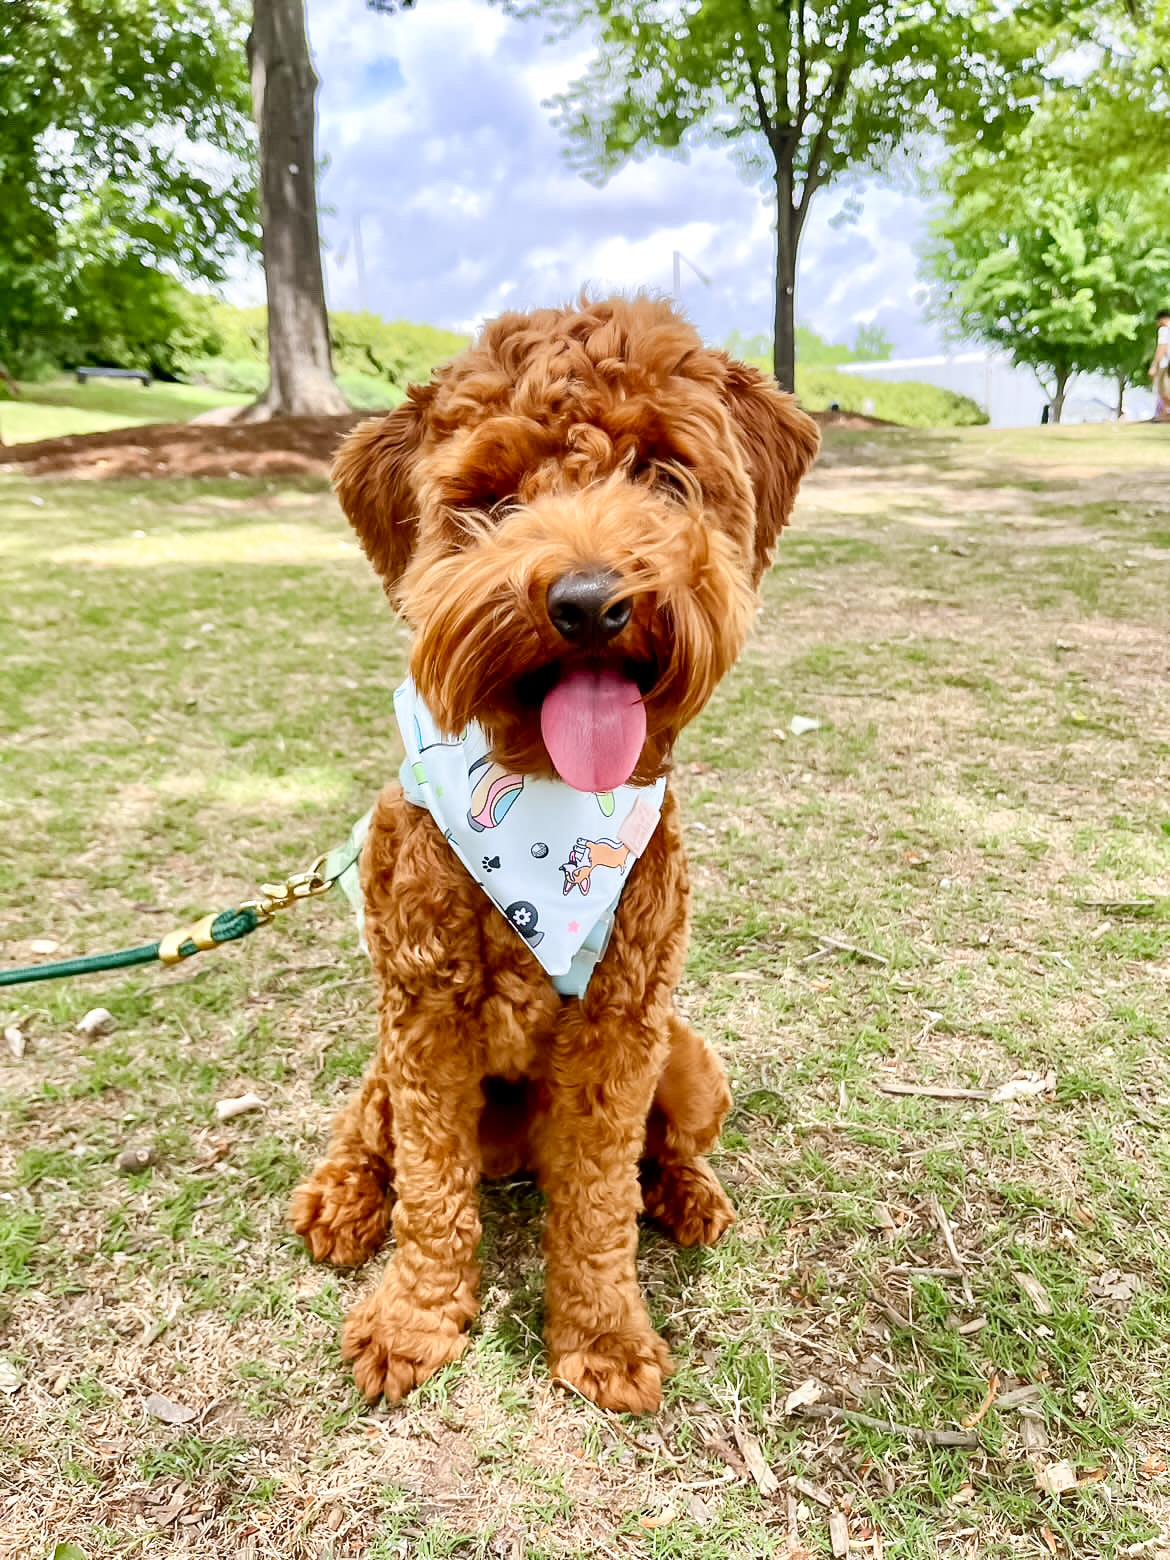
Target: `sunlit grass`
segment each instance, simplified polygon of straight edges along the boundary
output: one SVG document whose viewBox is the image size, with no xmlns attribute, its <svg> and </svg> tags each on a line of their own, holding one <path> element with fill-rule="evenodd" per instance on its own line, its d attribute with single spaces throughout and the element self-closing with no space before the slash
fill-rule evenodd
<svg viewBox="0 0 1170 1560">
<path fill-rule="evenodd" d="M 45 384 L 23 383 L 19 399 L 0 399 L 0 437 L 7 445 L 102 431 L 116 427 L 163 422 L 181 422 L 213 407 L 241 404 L 248 398 L 200 386 L 154 382 L 147 388 L 137 381 L 90 380 L 80 385 L 73 376 L 65 376 Z"/>
</svg>

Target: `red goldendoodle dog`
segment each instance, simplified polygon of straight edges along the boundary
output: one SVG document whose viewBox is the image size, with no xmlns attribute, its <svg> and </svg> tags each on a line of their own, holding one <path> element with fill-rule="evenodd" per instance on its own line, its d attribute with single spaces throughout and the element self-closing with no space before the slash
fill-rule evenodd
<svg viewBox="0 0 1170 1560">
<path fill-rule="evenodd" d="M 727 1197 L 701 1155 L 714 1144 L 730 1100 L 720 1060 L 672 1008 L 688 937 L 688 880 L 677 802 L 666 781 L 673 743 L 740 654 L 774 544 L 819 441 L 815 425 L 765 376 L 707 347 L 667 303 L 640 297 L 502 317 L 391 414 L 362 425 L 345 441 L 334 468 L 338 497 L 375 569 L 415 634 L 408 681 L 395 697 L 408 760 L 376 805 L 362 862 L 366 934 L 380 990 L 380 1049 L 338 1120 L 327 1157 L 295 1194 L 291 1219 L 314 1257 L 350 1266 L 379 1249 L 392 1214 L 395 1249 L 379 1287 L 346 1318 L 343 1349 L 366 1398 L 395 1400 L 463 1350 L 476 1307 L 479 1179 L 532 1169 L 546 1196 L 546 1334 L 552 1372 L 607 1408 L 642 1411 L 657 1407 L 670 1354 L 651 1327 L 636 1279 L 636 1218 L 643 1208 L 683 1244 L 716 1241 L 734 1218 Z"/>
</svg>

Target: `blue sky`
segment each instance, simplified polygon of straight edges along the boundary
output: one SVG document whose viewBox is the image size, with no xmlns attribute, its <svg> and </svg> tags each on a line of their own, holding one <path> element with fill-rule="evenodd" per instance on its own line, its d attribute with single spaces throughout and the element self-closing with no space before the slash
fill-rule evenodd
<svg viewBox="0 0 1170 1560">
<path fill-rule="evenodd" d="M 500 309 L 562 302 L 583 287 L 670 290 L 676 248 L 711 279 L 706 286 L 684 265 L 681 300 L 702 333 L 719 342 L 731 332 L 770 333 L 773 248 L 770 211 L 763 193 L 742 179 L 729 151 L 703 149 L 685 163 L 659 156 L 628 166 L 601 189 L 571 171 L 543 101 L 578 74 L 590 56 L 587 36 L 548 45 L 540 24 L 515 22 L 480 0 L 421 0 L 417 10 L 394 18 L 370 13 L 362 0 L 307 0 L 311 40 L 319 77 L 319 154 L 327 161 L 320 188 L 329 300 L 333 308 L 357 308 L 361 298 L 354 234 L 360 232 L 366 306 L 383 315 L 468 330 Z M 829 338 L 851 340 L 859 323 L 881 324 L 902 356 L 938 350 L 938 331 L 923 320 L 914 248 L 923 231 L 923 204 L 908 194 L 870 186 L 858 222 L 836 226 L 846 191 L 821 192 L 813 204 L 801 249 L 796 316 Z"/>
</svg>

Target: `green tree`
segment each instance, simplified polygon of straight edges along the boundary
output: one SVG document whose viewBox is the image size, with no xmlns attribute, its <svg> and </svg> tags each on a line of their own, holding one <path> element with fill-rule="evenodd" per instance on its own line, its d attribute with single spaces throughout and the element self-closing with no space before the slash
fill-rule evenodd
<svg viewBox="0 0 1170 1560">
<path fill-rule="evenodd" d="M 1127 384 L 1146 384 L 1155 309 L 1170 301 L 1166 259 L 1170 198 L 1170 0 L 1069 0 L 1049 50 L 1048 93 L 1018 133 L 991 147 L 981 143 L 977 125 L 957 126 L 938 184 L 953 208 L 938 224 L 930 268 L 944 295 L 939 312 L 980 337 L 1020 354 L 1018 362 L 1039 361 L 1043 342 L 1049 342 L 1050 358 L 1039 366 L 1047 374 L 1054 405 L 1063 404 L 1061 374 L 1094 370 L 1116 378 L 1119 411 Z M 996 269 L 1004 267 L 1013 281 L 1014 315 L 996 312 Z M 1013 262 L 995 256 L 998 231 L 1011 225 Z M 986 289 L 981 308 L 969 306 Z"/>
<path fill-rule="evenodd" d="M 1049 165 L 1074 169 L 1083 184 L 1100 188 L 1144 183 L 1170 167 L 1170 0 L 1092 0 L 1088 3 L 1070 4 L 1065 19 L 1069 48 L 1054 61 L 1057 90 L 1048 94 L 1041 112 L 1028 127 L 1025 139 L 1032 157 Z"/>
<path fill-rule="evenodd" d="M 804 368 L 825 367 L 852 361 L 868 361 L 888 359 L 892 353 L 892 344 L 882 329 L 872 326 L 860 326 L 857 330 L 853 349 L 844 343 L 828 341 L 807 325 L 797 324 L 794 331 L 796 364 Z M 770 356 L 770 340 L 762 334 L 744 337 L 739 331 L 732 331 L 723 342 L 724 349 L 732 356 L 764 367 Z"/>
<path fill-rule="evenodd" d="M 889 361 L 893 352 L 893 343 L 881 327 L 873 324 L 864 324 L 857 327 L 851 358 L 856 361 Z"/>
<path fill-rule="evenodd" d="M 993 143 L 1015 124 L 1022 105 L 1038 93 L 1049 34 L 1043 3 L 1004 7 L 993 0 L 923 0 L 913 8 L 888 0 L 793 0 L 781 7 L 764 0 L 703 0 L 682 7 L 670 0 L 501 0 L 515 14 L 545 16 L 566 31 L 592 22 L 597 29 L 598 51 L 586 73 L 553 103 L 557 120 L 569 139 L 572 160 L 589 176 L 602 181 L 629 160 L 660 150 L 681 155 L 700 142 L 734 142 L 745 171 L 770 187 L 776 214 L 774 365 L 779 382 L 792 388 L 794 363 L 794 293 L 798 249 L 813 197 L 845 174 L 887 174 L 899 150 L 918 137 L 943 132 L 957 120 L 978 118 L 986 142 Z"/>
<path fill-rule="evenodd" d="M 126 301 L 118 326 L 133 325 L 145 302 L 164 311 L 174 286 L 166 271 L 211 282 L 222 280 L 231 256 L 256 244 L 254 180 L 244 44 L 247 22 L 245 0 L 18 0 L 0 6 L 0 351 L 16 363 L 44 352 L 102 350 L 101 333 L 87 316 L 101 311 L 107 328 L 115 295 Z"/>
<path fill-rule="evenodd" d="M 1162 175 L 1135 188 L 1102 189 L 1065 169 L 1046 167 L 1026 155 L 979 164 L 951 164 L 943 180 L 953 199 L 949 209 L 935 221 L 924 264 L 937 289 L 932 312 L 966 336 L 1003 348 L 1015 364 L 1033 368 L 1048 395 L 1054 420 L 1059 422 L 1070 379 L 1077 372 L 1109 373 L 1123 386 L 1140 380 L 1153 346 L 1152 312 L 1170 293 L 1170 245 L 1162 215 L 1170 201 L 1170 180 Z"/>
</svg>

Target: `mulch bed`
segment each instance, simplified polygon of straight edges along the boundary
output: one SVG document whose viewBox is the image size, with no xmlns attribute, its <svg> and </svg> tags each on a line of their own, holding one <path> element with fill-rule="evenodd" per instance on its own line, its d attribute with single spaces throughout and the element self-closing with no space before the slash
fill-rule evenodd
<svg viewBox="0 0 1170 1560">
<path fill-rule="evenodd" d="M 107 478 L 327 475 L 334 453 L 344 434 L 370 413 L 354 412 L 340 416 L 283 418 L 248 424 L 181 423 L 134 426 L 7 446 L 0 452 L 0 471 L 38 477 Z"/>
<path fill-rule="evenodd" d="M 0 450 L 0 472 L 36 477 L 85 478 L 327 476 L 338 444 L 351 427 L 375 413 L 354 412 L 341 416 L 283 418 L 247 424 L 184 423 L 135 426 L 7 446 Z M 856 428 L 888 427 L 893 425 L 851 413 L 826 411 L 811 414 L 821 426 Z"/>
</svg>

